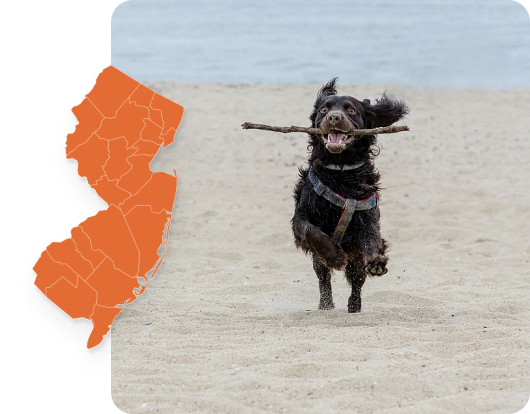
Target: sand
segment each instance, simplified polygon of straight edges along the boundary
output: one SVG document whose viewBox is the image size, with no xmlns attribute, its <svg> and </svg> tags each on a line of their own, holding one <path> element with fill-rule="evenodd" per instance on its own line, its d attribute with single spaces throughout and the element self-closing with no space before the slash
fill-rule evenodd
<svg viewBox="0 0 530 414">
<path fill-rule="evenodd" d="M 289 224 L 293 211 L 292 190 L 299 166 L 306 162 L 306 135 L 243 130 L 239 127 L 244 121 L 268 124 L 306 126 L 318 85 L 269 85 L 146 83 L 151 88 L 186 107 L 175 143 L 161 152 L 152 164 L 153 170 L 178 171 L 178 189 L 166 259 L 143 295 L 117 316 L 112 328 L 112 396 L 117 406 L 128 413 L 515 413 L 527 403 L 530 393 L 529 365 L 530 315 L 530 90 L 488 91 L 404 87 L 399 85 L 340 86 L 339 92 L 363 98 L 387 92 L 406 100 L 412 113 L 399 124 L 410 125 L 411 132 L 379 136 L 382 152 L 376 160 L 385 189 L 381 198 L 382 235 L 391 243 L 389 271 L 384 277 L 368 279 L 363 289 L 363 312 L 347 314 L 348 285 L 340 271 L 333 275 L 335 310 L 318 312 L 318 285 L 309 258 L 295 249 Z"/>
</svg>

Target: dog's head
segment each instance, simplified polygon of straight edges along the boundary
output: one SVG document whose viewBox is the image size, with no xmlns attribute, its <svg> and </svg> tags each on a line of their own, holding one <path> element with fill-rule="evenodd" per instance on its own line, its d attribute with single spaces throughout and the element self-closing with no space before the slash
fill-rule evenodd
<svg viewBox="0 0 530 414">
<path fill-rule="evenodd" d="M 318 137 L 329 153 L 341 153 L 354 142 L 360 140 L 361 136 L 348 135 L 349 131 L 356 129 L 366 129 L 389 126 L 405 116 L 409 112 L 406 104 L 402 101 L 390 98 L 385 95 L 381 96 L 372 104 L 369 99 L 360 101 L 353 97 L 337 95 L 336 84 L 336 77 L 326 84 L 319 90 L 310 119 L 314 128 L 321 128 L 325 132 Z"/>
</svg>

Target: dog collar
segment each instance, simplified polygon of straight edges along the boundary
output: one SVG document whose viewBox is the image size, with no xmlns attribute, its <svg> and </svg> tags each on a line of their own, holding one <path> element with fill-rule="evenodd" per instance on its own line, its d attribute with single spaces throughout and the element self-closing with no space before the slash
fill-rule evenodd
<svg viewBox="0 0 530 414">
<path fill-rule="evenodd" d="M 376 193 L 364 200 L 347 199 L 339 195 L 323 184 L 317 176 L 312 172 L 312 168 L 310 166 L 308 177 L 313 186 L 314 191 L 319 195 L 325 198 L 326 200 L 342 209 L 342 213 L 338 223 L 331 237 L 339 245 L 353 216 L 353 214 L 356 210 L 367 210 L 376 207 L 378 202 L 378 197 Z"/>
<path fill-rule="evenodd" d="M 324 165 L 323 167 L 327 169 L 344 171 L 356 169 L 361 167 L 365 164 L 364 163 L 363 161 L 358 163 L 350 165 L 338 165 L 334 164 Z"/>
</svg>

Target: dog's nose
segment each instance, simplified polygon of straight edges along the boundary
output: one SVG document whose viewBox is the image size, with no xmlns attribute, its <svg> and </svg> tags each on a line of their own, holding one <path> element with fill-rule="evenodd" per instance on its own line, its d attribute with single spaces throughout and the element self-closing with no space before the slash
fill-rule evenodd
<svg viewBox="0 0 530 414">
<path fill-rule="evenodd" d="M 328 120 L 332 125 L 333 125 L 340 121 L 342 118 L 342 116 L 340 114 L 336 113 L 330 113 L 326 116 Z"/>
</svg>

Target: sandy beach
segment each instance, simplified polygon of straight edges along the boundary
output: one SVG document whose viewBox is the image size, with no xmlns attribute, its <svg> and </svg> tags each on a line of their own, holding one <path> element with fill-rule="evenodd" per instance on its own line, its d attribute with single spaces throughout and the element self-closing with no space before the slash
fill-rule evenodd
<svg viewBox="0 0 530 414">
<path fill-rule="evenodd" d="M 341 272 L 333 275 L 335 310 L 318 312 L 318 283 L 309 258 L 295 249 L 289 224 L 293 211 L 292 187 L 306 158 L 307 135 L 241 130 L 242 122 L 306 126 L 319 85 L 145 83 L 148 87 L 184 106 L 184 117 L 173 144 L 159 153 L 151 165 L 153 170 L 177 171 L 178 187 L 166 258 L 144 294 L 119 314 L 112 327 L 112 394 L 115 404 L 126 413 L 514 413 L 523 408 L 530 396 L 530 118 L 530 89 L 488 91 L 408 87 L 397 85 L 339 85 L 339 92 L 361 99 L 386 92 L 406 100 L 411 114 L 398 124 L 410 126 L 410 132 L 379 136 L 382 152 L 376 160 L 385 189 L 380 200 L 382 235 L 391 243 L 389 271 L 384 277 L 368 279 L 363 288 L 363 311 L 349 315 L 345 309 L 350 290 Z"/>
</svg>

